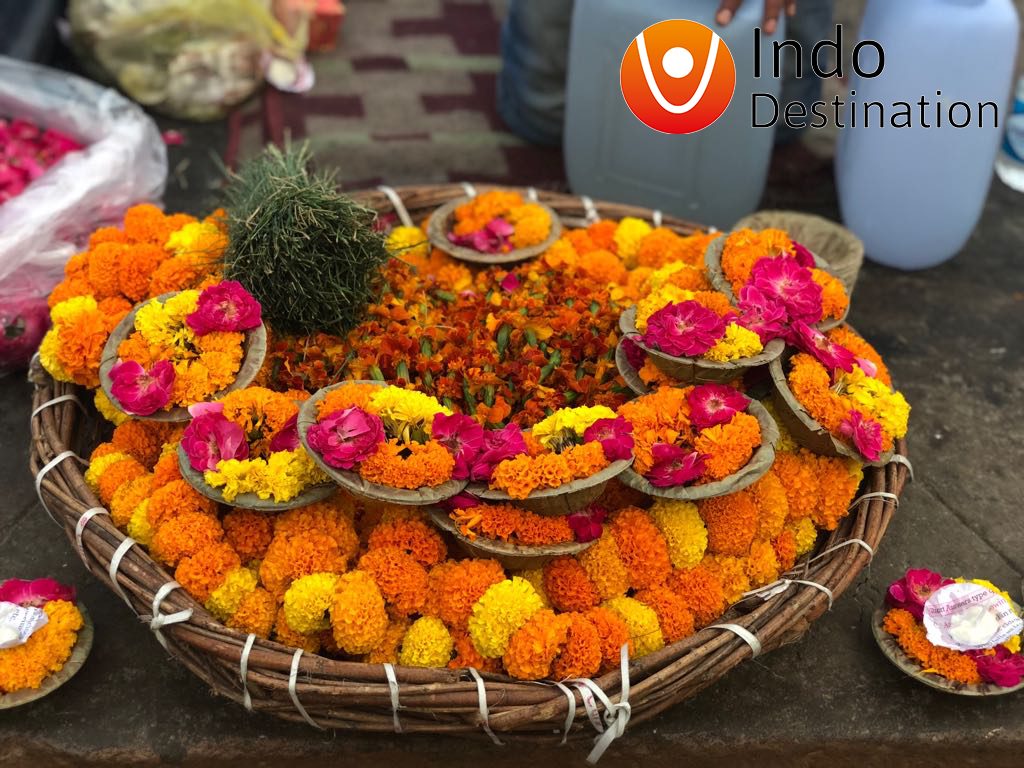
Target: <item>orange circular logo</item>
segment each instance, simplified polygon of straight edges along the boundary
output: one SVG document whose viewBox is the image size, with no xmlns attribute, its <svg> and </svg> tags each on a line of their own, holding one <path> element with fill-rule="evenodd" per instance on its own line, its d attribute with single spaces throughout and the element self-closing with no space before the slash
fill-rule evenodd
<svg viewBox="0 0 1024 768">
<path fill-rule="evenodd" d="M 625 101 L 634 115 L 649 127 L 666 134 L 684 134 L 699 131 L 716 121 L 729 105 L 734 91 L 736 77 L 734 60 L 727 46 L 713 30 L 699 23 L 687 20 L 675 19 L 656 23 L 639 34 L 627 48 L 620 69 L 620 84 Z"/>
</svg>

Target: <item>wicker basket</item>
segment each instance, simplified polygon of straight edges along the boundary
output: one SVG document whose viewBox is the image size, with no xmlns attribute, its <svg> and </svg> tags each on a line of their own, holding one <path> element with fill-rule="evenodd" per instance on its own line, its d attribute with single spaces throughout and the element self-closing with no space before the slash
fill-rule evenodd
<svg viewBox="0 0 1024 768">
<path fill-rule="evenodd" d="M 705 267 L 709 278 L 714 288 L 725 295 L 734 306 L 737 302 L 729 281 L 725 276 L 721 267 L 721 257 L 727 238 L 723 235 L 710 243 L 705 254 Z M 851 304 L 847 304 L 846 310 L 840 318 L 825 319 L 815 324 L 815 327 L 822 331 L 827 331 L 844 323 Z M 816 267 L 830 274 L 836 275 L 831 267 L 820 257 L 811 251 Z M 850 290 L 848 285 L 844 283 L 848 296 Z"/>
<path fill-rule="evenodd" d="M 261 323 L 258 327 L 245 332 L 244 344 L 246 350 L 235 379 L 229 386 L 211 395 L 208 399 L 214 400 L 232 391 L 244 388 L 250 385 L 262 367 L 267 347 L 267 334 L 265 325 Z M 121 343 L 131 335 L 135 326 L 135 317 L 140 308 L 151 300 L 147 300 L 136 305 L 119 323 L 108 338 L 102 353 L 99 369 L 100 384 L 104 392 L 115 407 L 125 412 L 111 390 L 112 384 L 109 373 L 119 358 L 118 350 Z M 192 419 L 186 407 L 177 406 L 146 416 L 131 415 L 135 418 L 166 422 L 185 422 Z M 174 296 L 179 292 L 169 292 L 156 297 L 161 303 Z"/>
<path fill-rule="evenodd" d="M 822 258 L 846 286 L 848 294 L 852 295 L 864 258 L 864 247 L 862 241 L 847 228 L 820 216 L 792 211 L 776 210 L 765 210 L 756 212 L 736 222 L 734 229 L 750 228 L 756 230 L 775 228 L 784 230 L 794 239 Z"/>
<path fill-rule="evenodd" d="M 477 733 L 483 738 L 484 723 L 504 740 L 518 735 L 556 746 L 570 706 L 563 688 L 482 673 L 480 685 L 467 670 L 394 668 L 400 710 L 394 708 L 388 670 L 384 666 L 347 662 L 304 653 L 226 628 L 183 590 L 164 588 L 173 577 L 114 527 L 107 516 L 90 512 L 98 504 L 70 450 L 86 455 L 107 433 L 93 412 L 83 418 L 76 402 L 61 397 L 81 393 L 75 386 L 54 381 L 36 364 L 31 372 L 34 408 L 42 408 L 31 422 L 30 468 L 39 479 L 42 500 L 73 543 L 77 525 L 89 513 L 81 530 L 81 557 L 95 577 L 123 594 L 132 611 L 151 623 L 155 597 L 160 591 L 159 614 L 191 611 L 186 621 L 152 623 L 171 655 L 221 695 L 264 713 L 325 728 L 394 734 L 398 720 L 404 733 Z M 731 630 L 709 627 L 659 651 L 628 662 L 628 696 L 623 693 L 623 671 L 617 668 L 593 680 L 614 703 L 606 721 L 623 725 L 627 707 L 615 706 L 628 699 L 631 725 L 648 720 L 706 688 L 753 654 L 751 646 Z M 840 545 L 857 539 L 877 550 L 908 475 L 908 467 L 896 463 L 866 471 L 861 499 L 833 533 L 818 544 L 819 557 L 800 561 L 797 577 L 823 585 L 837 598 L 847 590 L 870 560 L 866 548 Z M 731 609 L 722 619 L 753 634 L 765 652 L 796 641 L 829 606 L 829 598 L 817 588 L 794 582 L 762 602 L 746 601 L 747 612 Z M 460 185 L 402 188 L 396 193 L 411 213 L 420 216 L 464 192 Z M 591 208 L 577 197 L 541 192 L 539 196 L 563 217 L 584 217 Z M 573 739 L 594 736 L 579 689 L 570 689 L 575 709 L 569 735 Z M 651 211 L 630 206 L 599 203 L 597 210 L 611 217 L 636 216 L 651 220 Z M 395 210 L 387 191 L 375 191 L 360 197 L 385 214 Z M 693 232 L 694 226 L 666 216 L 660 223 L 683 233 Z M 118 565 L 111 578 L 111 562 L 117 553 Z M 904 441 L 898 442 L 898 453 L 905 453 Z M 239 672 L 244 654 L 246 674 Z"/>
</svg>

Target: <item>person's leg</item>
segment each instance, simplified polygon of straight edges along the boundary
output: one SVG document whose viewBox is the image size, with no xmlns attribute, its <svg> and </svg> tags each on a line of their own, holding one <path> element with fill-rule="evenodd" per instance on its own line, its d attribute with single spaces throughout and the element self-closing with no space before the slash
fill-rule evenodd
<svg viewBox="0 0 1024 768">
<path fill-rule="evenodd" d="M 821 80 L 814 74 L 812 54 L 814 45 L 819 41 L 833 38 L 835 30 L 833 19 L 834 0 L 799 0 L 796 14 L 787 20 L 787 39 L 796 40 L 800 45 L 802 54 L 801 69 L 802 78 L 795 77 L 796 69 L 795 56 L 791 48 L 784 49 L 783 78 L 780 100 L 782 104 L 798 101 L 803 104 L 809 116 L 812 102 L 820 100 L 822 89 Z M 788 144 L 799 138 L 803 129 L 790 128 L 781 120 L 776 129 L 776 145 Z M 827 62 L 821 61 L 822 68 L 827 67 Z"/>
<path fill-rule="evenodd" d="M 511 130 L 531 142 L 553 146 L 561 145 L 564 119 L 567 58 L 573 0 L 512 0 L 501 34 L 502 68 L 498 81 L 498 111 Z"/>
</svg>

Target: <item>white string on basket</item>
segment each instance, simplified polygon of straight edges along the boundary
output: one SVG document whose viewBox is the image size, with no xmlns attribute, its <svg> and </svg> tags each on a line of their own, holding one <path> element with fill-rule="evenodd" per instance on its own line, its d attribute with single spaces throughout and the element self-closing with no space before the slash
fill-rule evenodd
<svg viewBox="0 0 1024 768">
<path fill-rule="evenodd" d="M 575 696 L 572 690 L 562 682 L 555 682 L 554 685 L 560 689 L 566 696 L 568 701 L 567 714 L 564 726 L 562 738 L 560 744 L 562 745 L 566 744 L 569 735 L 576 715 L 576 705 Z"/>
<path fill-rule="evenodd" d="M 131 537 L 126 537 L 116 549 L 112 555 L 108 570 L 108 574 L 112 583 L 112 587 L 130 608 L 132 607 L 130 600 L 118 581 L 118 571 L 123 558 L 130 548 L 137 543 L 135 539 Z"/>
<path fill-rule="evenodd" d="M 378 190 L 384 193 L 391 203 L 397 215 L 403 226 L 409 227 L 413 227 L 414 223 L 407 210 L 401 198 L 393 187 L 386 185 L 379 185 Z"/>
<path fill-rule="evenodd" d="M 849 510 L 853 510 L 862 502 L 874 498 L 878 498 L 883 499 L 894 504 L 895 508 L 899 506 L 899 497 L 895 494 L 885 491 L 876 491 L 863 494 L 855 499 L 849 506 Z"/>
<path fill-rule="evenodd" d="M 474 679 L 477 687 L 479 703 L 479 710 L 481 717 L 481 722 L 483 729 L 497 746 L 504 746 L 504 744 L 492 730 L 489 723 L 489 710 L 487 702 L 485 686 L 483 679 L 477 670 L 469 666 L 468 671 Z"/>
<path fill-rule="evenodd" d="M 757 596 L 766 601 L 784 592 L 792 585 L 798 584 L 812 587 L 824 593 L 828 599 L 829 611 L 832 607 L 834 602 L 834 594 L 832 590 L 824 585 L 810 580 L 783 578 L 759 588 L 745 592 L 743 597 L 750 597 Z"/>
<path fill-rule="evenodd" d="M 75 394 L 70 393 L 58 396 L 46 401 L 35 408 L 30 415 L 30 423 L 38 415 L 47 408 L 62 402 L 73 402 L 84 415 L 86 411 L 85 407 Z"/>
<path fill-rule="evenodd" d="M 47 505 L 43 497 L 41 489 L 43 480 L 48 473 L 66 459 L 73 457 L 86 466 L 88 462 L 71 450 L 65 450 L 54 457 L 40 469 L 35 478 L 35 489 L 39 500 L 44 509 L 51 518 L 56 524 L 61 525 Z"/>
<path fill-rule="evenodd" d="M 86 555 L 83 542 L 83 533 L 89 522 L 97 515 L 105 514 L 109 516 L 109 511 L 102 507 L 92 507 L 83 512 L 76 524 L 75 533 L 76 546 L 84 562 Z"/>
<path fill-rule="evenodd" d="M 873 559 L 875 552 L 874 548 L 864 540 L 859 538 L 851 538 L 827 548 L 817 555 L 806 561 L 807 564 L 813 563 L 831 553 L 849 545 L 857 545 L 864 549 L 869 554 L 869 564 Z"/>
<path fill-rule="evenodd" d="M 889 464 L 900 464 L 906 466 L 908 473 L 908 477 L 910 481 L 914 481 L 914 472 L 913 465 L 907 457 L 901 454 L 896 454 L 894 453 L 889 460 Z"/>
<path fill-rule="evenodd" d="M 539 198 L 538 197 L 538 193 L 535 187 L 531 186 L 527 188 L 527 198 L 532 202 L 537 202 Z"/>
<path fill-rule="evenodd" d="M 170 624 L 186 622 L 192 617 L 194 611 L 191 607 L 169 614 L 160 614 L 160 607 L 163 601 L 175 589 L 180 589 L 181 585 L 176 581 L 172 580 L 161 586 L 154 595 L 152 606 L 152 616 L 149 623 L 150 628 L 154 633 L 157 639 L 165 650 L 169 650 L 166 639 L 162 633 L 162 628 Z"/>
<path fill-rule="evenodd" d="M 660 227 L 662 224 L 663 215 L 660 209 L 655 209 L 652 213 L 652 223 L 655 228 Z"/>
<path fill-rule="evenodd" d="M 751 632 L 741 625 L 730 623 L 723 623 L 709 626 L 706 629 L 721 629 L 731 632 L 747 643 L 751 650 L 751 658 L 755 658 L 761 654 L 762 650 L 762 646 L 760 640 Z"/>
<path fill-rule="evenodd" d="M 249 656 L 253 647 L 256 638 L 256 634 L 250 633 L 247 637 L 241 653 L 239 667 L 240 678 L 243 686 L 243 705 L 249 713 L 253 711 L 251 696 L 248 687 L 247 681 Z"/>
<path fill-rule="evenodd" d="M 473 184 L 464 181 L 460 183 L 460 184 L 466 195 L 471 198 L 476 197 L 477 191 Z"/>
<path fill-rule="evenodd" d="M 614 740 L 622 736 L 631 716 L 631 706 L 628 700 L 630 691 L 628 644 L 624 644 L 620 651 L 621 686 L 618 702 L 613 702 L 595 682 L 588 678 L 577 678 L 567 681 L 573 683 L 580 691 L 592 723 L 600 735 L 587 758 L 587 763 L 593 765 L 597 763 Z M 603 725 L 594 700 L 595 696 L 604 707 Z"/>
<path fill-rule="evenodd" d="M 302 649 L 296 649 L 293 655 L 289 676 L 288 691 L 295 708 L 308 724 L 320 730 L 324 730 L 324 727 L 311 718 L 307 711 L 298 698 L 297 689 L 297 680 L 300 661 L 303 654 Z"/>
<path fill-rule="evenodd" d="M 581 195 L 579 198 L 584 209 L 586 219 L 590 221 L 595 221 L 600 218 L 598 212 L 592 199 L 586 195 Z"/>
<path fill-rule="evenodd" d="M 393 712 L 393 720 L 395 733 L 401 734 L 403 732 L 398 712 L 401 707 L 399 699 L 399 688 L 394 666 L 390 663 L 385 662 L 383 665 L 388 682 L 390 699 Z"/>
</svg>

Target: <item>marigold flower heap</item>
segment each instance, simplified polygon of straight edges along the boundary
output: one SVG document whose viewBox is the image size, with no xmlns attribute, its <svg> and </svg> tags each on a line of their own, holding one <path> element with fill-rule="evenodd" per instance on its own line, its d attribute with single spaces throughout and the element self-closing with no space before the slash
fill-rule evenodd
<svg viewBox="0 0 1024 768">
<path fill-rule="evenodd" d="M 757 418 L 746 412 L 750 399 L 730 385 L 706 384 L 684 388 L 665 387 L 621 406 L 618 412 L 632 427 L 635 460 L 633 469 L 659 488 L 720 480 L 734 473 L 746 464 L 763 439 Z"/>
<path fill-rule="evenodd" d="M 202 474 L 209 485 L 220 490 L 227 502 L 233 501 L 240 493 L 255 493 L 260 499 L 287 502 L 311 486 L 325 482 L 327 478 L 316 466 L 299 441 L 296 427 L 298 407 L 289 396 L 259 387 L 250 387 L 231 392 L 216 402 L 193 405 L 189 410 L 193 417 L 180 439 L 191 467 Z"/>
<path fill-rule="evenodd" d="M 842 318 L 849 306 L 849 298 L 842 283 L 839 279 L 816 267 L 811 252 L 782 230 L 769 228 L 758 232 L 748 229 L 742 229 L 728 235 L 721 257 L 721 270 L 733 289 L 740 324 L 758 334 L 763 343 L 775 338 L 783 338 L 794 344 L 795 327 L 800 324 L 810 325 Z"/>
<path fill-rule="evenodd" d="M 927 569 L 909 569 L 904 576 L 891 584 L 886 594 L 886 602 L 890 609 L 883 619 L 883 629 L 894 637 L 905 654 L 920 664 L 924 672 L 934 673 L 955 682 L 964 684 L 989 683 L 1002 687 L 1012 687 L 1018 685 L 1024 677 L 1024 657 L 1021 653 L 1021 635 L 1016 635 L 1005 642 L 986 649 L 961 651 L 932 644 L 927 637 L 927 631 L 922 621 L 925 603 L 934 591 L 949 584 L 968 581 L 962 578 L 949 579 Z M 1008 594 L 991 583 L 981 579 L 973 579 L 969 581 L 1002 596 L 1014 612 L 1019 614 Z"/>
<path fill-rule="evenodd" d="M 838 439 L 848 444 L 868 461 L 878 461 L 882 454 L 893 449 L 894 440 L 904 437 L 907 431 L 910 407 L 903 396 L 890 385 L 887 370 L 874 361 L 879 358 L 869 344 L 848 329 L 836 329 L 825 334 L 801 323 L 797 329 L 797 347 L 803 351 L 790 358 L 787 379 L 791 392 L 808 414 Z M 859 356 L 836 340 L 848 341 L 865 356 Z"/>
<path fill-rule="evenodd" d="M 197 287 L 214 275 L 218 259 L 226 244 L 219 212 L 201 222 L 185 214 L 165 215 L 152 204 L 133 206 L 126 212 L 122 228 L 102 227 L 90 236 L 88 249 L 73 256 L 65 265 L 65 279 L 56 286 L 49 297 L 52 327 L 43 340 L 39 352 L 42 365 L 56 379 L 95 388 L 99 385 L 98 371 L 103 348 L 109 335 L 134 304 L 146 298 Z"/>
<path fill-rule="evenodd" d="M 413 489 L 438 486 L 453 478 L 461 453 L 475 436 L 465 436 L 462 430 L 450 426 L 452 411 L 428 395 L 394 386 L 377 387 L 359 383 L 347 383 L 327 394 L 318 404 L 318 421 L 308 429 L 307 439 L 310 446 L 330 467 L 356 471 L 366 481 L 394 488 Z"/>
<path fill-rule="evenodd" d="M 509 190 L 493 189 L 470 199 L 454 209 L 455 225 L 447 237 L 453 244 L 469 248 L 482 253 L 505 253 L 539 244 L 548 238 L 553 224 L 547 210 L 535 203 L 526 203 L 518 193 Z"/>
</svg>

